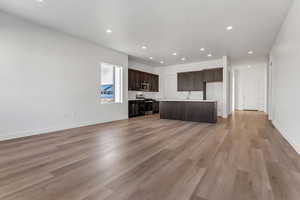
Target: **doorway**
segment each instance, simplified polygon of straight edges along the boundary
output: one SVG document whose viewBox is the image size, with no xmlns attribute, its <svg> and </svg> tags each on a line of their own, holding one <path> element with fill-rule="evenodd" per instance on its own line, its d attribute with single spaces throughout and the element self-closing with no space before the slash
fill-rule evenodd
<svg viewBox="0 0 300 200">
<path fill-rule="evenodd" d="M 265 111 L 265 101 L 266 93 L 265 95 L 266 87 L 266 71 L 264 67 L 260 66 L 248 66 L 241 68 L 237 69 L 234 74 L 234 79 L 233 83 L 235 84 L 234 91 L 234 95 L 235 95 L 234 99 L 235 109 L 240 110 L 248 110 Z"/>
</svg>

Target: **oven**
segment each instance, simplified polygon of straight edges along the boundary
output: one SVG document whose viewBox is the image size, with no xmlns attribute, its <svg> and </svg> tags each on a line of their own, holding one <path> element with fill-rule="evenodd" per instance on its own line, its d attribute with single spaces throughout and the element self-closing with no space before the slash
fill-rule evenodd
<svg viewBox="0 0 300 200">
<path fill-rule="evenodd" d="M 149 99 L 145 99 L 144 103 L 145 101 L 145 114 L 153 114 L 153 100 Z"/>
</svg>

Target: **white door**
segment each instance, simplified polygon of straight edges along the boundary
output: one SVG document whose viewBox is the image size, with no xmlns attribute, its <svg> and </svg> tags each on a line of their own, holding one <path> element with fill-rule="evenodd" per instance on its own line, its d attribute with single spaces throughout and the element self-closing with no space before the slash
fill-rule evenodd
<svg viewBox="0 0 300 200">
<path fill-rule="evenodd" d="M 264 77 L 263 71 L 259 68 L 246 68 L 244 69 L 239 71 L 239 82 L 238 82 L 241 94 L 240 99 L 243 111 L 244 110 L 256 110 L 263 111 L 264 109 L 264 90 L 265 92 Z"/>
<path fill-rule="evenodd" d="M 246 110 L 259 110 L 258 97 L 258 84 L 256 78 L 256 76 L 249 75 L 249 74 L 250 73 L 254 73 L 250 70 L 245 71 L 248 72 L 247 74 L 244 74 L 244 78 L 245 82 L 244 81 L 243 95 L 243 109 Z"/>
</svg>

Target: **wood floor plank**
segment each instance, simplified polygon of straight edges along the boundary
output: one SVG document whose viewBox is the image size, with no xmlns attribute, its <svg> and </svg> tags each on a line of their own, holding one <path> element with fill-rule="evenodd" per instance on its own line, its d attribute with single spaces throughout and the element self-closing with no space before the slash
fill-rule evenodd
<svg viewBox="0 0 300 200">
<path fill-rule="evenodd" d="M 291 146 L 271 124 L 263 112 L 237 111 L 229 119 L 219 119 L 218 124 L 211 124 L 170 120 L 160 120 L 158 115 L 154 115 L 72 129 L 46 134 L 0 142 L 0 200 L 7 200 L 175 200 L 298 200 L 300 195 L 300 157 Z"/>
</svg>

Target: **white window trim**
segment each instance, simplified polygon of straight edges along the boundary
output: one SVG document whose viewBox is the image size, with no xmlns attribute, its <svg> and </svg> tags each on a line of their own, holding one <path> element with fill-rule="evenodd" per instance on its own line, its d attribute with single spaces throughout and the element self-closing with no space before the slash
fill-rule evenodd
<svg viewBox="0 0 300 200">
<path fill-rule="evenodd" d="M 100 65 L 99 69 L 98 76 L 99 81 L 98 88 L 100 98 L 100 103 L 103 104 L 123 104 L 123 81 L 124 71 L 124 67 L 120 65 L 117 65 L 106 62 L 101 62 Z M 102 74 L 102 66 L 103 64 L 112 65 L 113 67 L 113 101 L 111 102 L 104 102 L 102 101 L 101 92 L 101 88 L 102 82 L 101 78 Z M 115 71 L 116 67 L 120 67 L 121 68 L 120 87 L 120 101 L 118 102 L 116 102 L 115 93 L 115 80 L 116 76 Z M 100 85 L 100 89 L 99 87 Z"/>
</svg>

